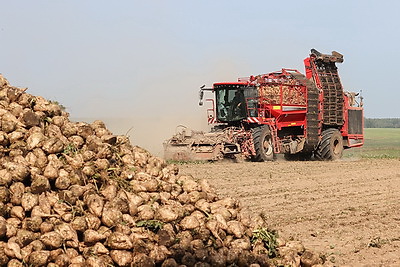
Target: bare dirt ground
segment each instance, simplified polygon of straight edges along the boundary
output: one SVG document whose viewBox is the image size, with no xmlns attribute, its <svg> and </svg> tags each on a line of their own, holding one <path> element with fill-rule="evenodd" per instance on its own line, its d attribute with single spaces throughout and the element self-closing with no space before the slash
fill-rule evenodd
<svg viewBox="0 0 400 267">
<path fill-rule="evenodd" d="M 270 228 L 277 229 L 282 236 L 302 241 L 305 247 L 321 253 L 326 259 L 325 266 L 400 266 L 400 159 L 384 160 L 344 160 L 332 162 L 289 162 L 282 160 L 264 163 L 253 163 L 249 162 L 235 163 L 228 162 L 200 164 L 188 164 L 180 166 L 181 173 L 191 174 L 197 179 L 206 178 L 214 185 L 221 196 L 231 196 L 240 199 L 242 203 L 256 213 L 262 212 L 267 216 Z"/>
</svg>

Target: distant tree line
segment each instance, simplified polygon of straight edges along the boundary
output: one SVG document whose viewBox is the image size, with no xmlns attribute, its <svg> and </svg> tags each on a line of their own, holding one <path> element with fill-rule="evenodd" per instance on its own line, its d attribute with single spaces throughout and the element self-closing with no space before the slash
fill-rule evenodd
<svg viewBox="0 0 400 267">
<path fill-rule="evenodd" d="M 364 127 L 367 128 L 400 128 L 400 118 L 364 118 Z"/>
</svg>

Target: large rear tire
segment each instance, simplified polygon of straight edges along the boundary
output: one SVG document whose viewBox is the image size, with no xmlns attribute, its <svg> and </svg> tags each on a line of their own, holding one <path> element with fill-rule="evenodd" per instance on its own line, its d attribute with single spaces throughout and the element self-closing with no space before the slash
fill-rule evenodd
<svg viewBox="0 0 400 267">
<path fill-rule="evenodd" d="M 268 126 L 261 126 L 263 127 L 258 127 L 253 129 L 253 141 L 256 154 L 252 159 L 254 161 L 261 162 L 268 161 L 272 161 L 275 159 L 274 150 L 271 132 Z"/>
<path fill-rule="evenodd" d="M 343 154 L 344 147 L 343 146 L 343 138 L 339 130 L 338 130 L 334 128 L 330 128 L 323 131 L 321 139 L 314 154 L 315 158 L 319 160 L 336 160 L 341 158 Z"/>
</svg>

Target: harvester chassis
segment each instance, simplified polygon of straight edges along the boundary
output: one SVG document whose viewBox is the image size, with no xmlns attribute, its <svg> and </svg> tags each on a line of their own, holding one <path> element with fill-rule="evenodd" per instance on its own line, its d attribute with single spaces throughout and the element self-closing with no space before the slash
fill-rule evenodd
<svg viewBox="0 0 400 267">
<path fill-rule="evenodd" d="M 213 106 L 207 109 L 208 123 L 213 126 L 211 131 L 207 133 L 192 131 L 190 135 L 184 131 L 175 135 L 164 143 L 166 159 L 181 160 L 217 160 L 228 157 L 233 158 L 239 156 L 256 161 L 270 161 L 275 159 L 277 154 L 283 154 L 287 160 L 309 160 L 313 158 L 320 160 L 333 160 L 341 158 L 344 149 L 362 146 L 364 142 L 363 131 L 363 116 L 362 97 L 358 102 L 354 100 L 357 94 L 344 92 L 337 70 L 336 63 L 343 63 L 343 56 L 335 51 L 330 54 L 322 54 L 312 49 L 309 57 L 304 60 L 306 76 L 293 69 L 286 69 L 262 75 L 239 78 L 237 82 L 214 83 L 212 88 L 200 87 L 200 106 L 205 91 L 213 92 L 215 99 L 205 99 Z"/>
</svg>

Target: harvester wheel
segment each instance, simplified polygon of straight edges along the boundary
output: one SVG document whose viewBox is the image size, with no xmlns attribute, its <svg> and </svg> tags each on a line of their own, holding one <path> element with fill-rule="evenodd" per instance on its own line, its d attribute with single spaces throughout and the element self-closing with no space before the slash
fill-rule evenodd
<svg viewBox="0 0 400 267">
<path fill-rule="evenodd" d="M 272 137 L 270 130 L 268 126 L 264 126 L 262 127 L 258 127 L 253 129 L 253 141 L 256 154 L 252 159 L 255 161 L 261 162 L 266 161 L 273 161 L 275 157 L 274 152 Z"/>
<path fill-rule="evenodd" d="M 330 128 L 325 130 L 322 132 L 322 137 L 320 141 L 314 154 L 316 159 L 321 160 L 336 160 L 341 158 L 343 153 L 344 148 L 343 147 L 343 138 L 339 130 L 338 130 L 334 128 Z"/>
</svg>

